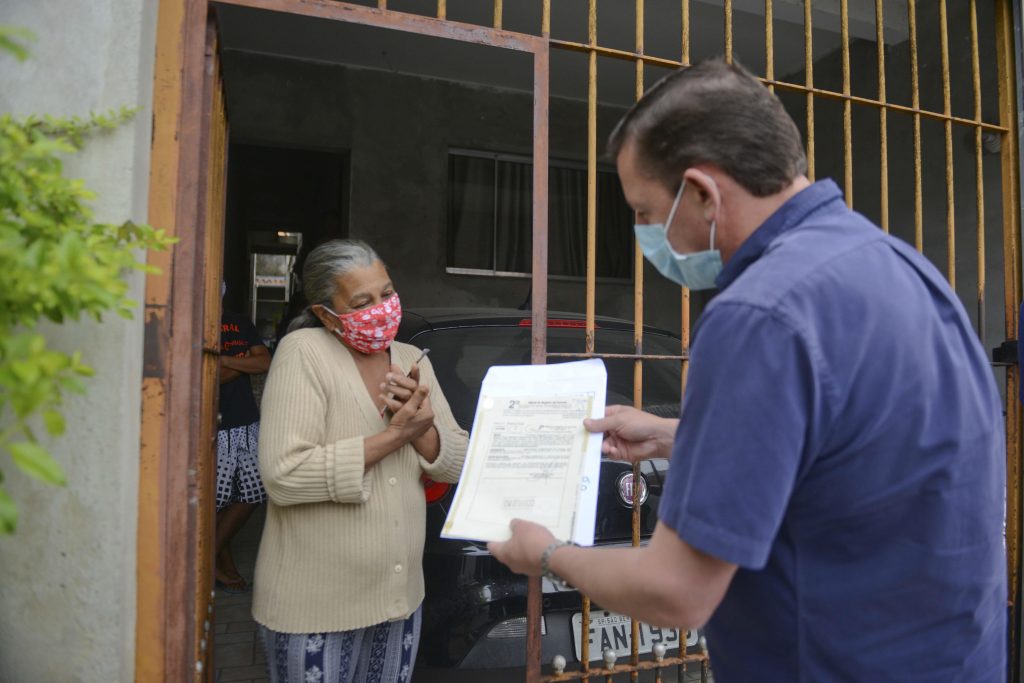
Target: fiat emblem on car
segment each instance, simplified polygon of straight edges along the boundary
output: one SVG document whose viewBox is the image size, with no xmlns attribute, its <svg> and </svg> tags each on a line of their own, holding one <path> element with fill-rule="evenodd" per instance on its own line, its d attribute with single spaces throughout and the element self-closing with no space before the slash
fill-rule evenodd
<svg viewBox="0 0 1024 683">
<path fill-rule="evenodd" d="M 632 471 L 621 474 L 616 481 L 616 488 L 620 501 L 627 507 L 633 507 L 634 493 L 634 476 Z M 639 504 L 643 505 L 646 501 L 648 497 L 648 487 L 645 479 L 642 474 L 639 478 Z"/>
</svg>

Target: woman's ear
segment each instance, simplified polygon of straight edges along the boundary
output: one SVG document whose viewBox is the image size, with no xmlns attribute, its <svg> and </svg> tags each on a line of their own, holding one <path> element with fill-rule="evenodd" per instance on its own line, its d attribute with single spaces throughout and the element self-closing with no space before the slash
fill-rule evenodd
<svg viewBox="0 0 1024 683">
<path fill-rule="evenodd" d="M 332 326 L 336 326 L 336 321 L 333 321 L 323 305 L 319 304 L 314 304 L 310 306 L 311 312 L 318 318 L 325 328 L 332 329 Z"/>
</svg>

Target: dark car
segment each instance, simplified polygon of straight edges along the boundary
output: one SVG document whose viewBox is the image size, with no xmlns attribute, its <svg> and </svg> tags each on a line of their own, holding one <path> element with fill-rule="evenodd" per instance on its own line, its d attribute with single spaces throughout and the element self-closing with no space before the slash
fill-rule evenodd
<svg viewBox="0 0 1024 683">
<path fill-rule="evenodd" d="M 525 665 L 527 581 L 491 557 L 484 544 L 439 537 L 456 487 L 427 481 L 425 488 L 428 504 L 424 568 L 426 588 L 419 662 L 428 666 L 467 669 L 516 667 Z M 467 431 L 472 423 L 481 384 L 489 366 L 530 364 L 532 322 L 528 312 L 512 309 L 406 309 L 397 339 L 430 350 L 429 358 L 457 421 Z M 639 491 L 641 501 L 640 530 L 642 539 L 652 534 L 667 464 L 666 459 L 642 462 L 642 482 L 632 483 L 632 467 L 625 462 L 602 461 L 595 533 L 596 545 L 627 545 L 631 544 L 632 492 Z M 581 595 L 573 590 L 561 590 L 543 579 L 542 660 L 547 663 L 558 653 L 571 662 L 579 660 L 579 635 L 582 630 Z M 680 362 L 676 360 L 645 361 L 642 372 L 644 408 L 661 415 L 678 415 L 680 391 Z M 628 651 L 629 621 L 592 606 L 590 659 L 599 659 L 606 646 L 618 651 L 620 658 Z M 548 353 L 581 353 L 584 349 L 584 319 L 580 315 L 551 313 L 548 320 Z M 595 351 L 610 354 L 635 354 L 633 322 L 598 317 L 595 332 Z M 604 359 L 608 373 L 607 404 L 633 404 L 634 361 L 629 358 Z M 660 329 L 644 328 L 643 354 L 677 356 L 681 353 L 681 338 Z M 679 645 L 679 632 L 645 627 L 641 633 L 641 651 L 648 651 L 660 641 L 672 651 Z M 565 362 L 574 358 L 552 358 L 548 362 Z"/>
</svg>

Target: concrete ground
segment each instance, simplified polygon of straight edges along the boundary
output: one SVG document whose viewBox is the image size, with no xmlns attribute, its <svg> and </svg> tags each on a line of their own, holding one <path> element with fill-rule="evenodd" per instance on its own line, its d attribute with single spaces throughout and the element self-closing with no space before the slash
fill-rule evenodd
<svg viewBox="0 0 1024 683">
<path fill-rule="evenodd" d="M 256 636 L 256 625 L 251 616 L 251 593 L 242 595 L 228 595 L 218 592 L 215 598 L 215 619 L 214 664 L 217 683 L 268 683 L 262 647 Z M 456 671 L 417 667 L 414 676 L 415 683 L 521 683 L 525 678 L 522 670 L 498 670 Z M 266 508 L 261 506 L 232 542 L 236 563 L 244 576 L 251 580 Z M 666 670 L 661 678 L 664 683 L 679 683 L 675 670 Z M 684 679 L 684 683 L 696 683 L 700 681 L 699 671 L 693 671 L 691 666 Z M 654 672 L 646 672 L 638 678 L 641 683 L 654 683 Z M 629 682 L 629 674 L 615 676 L 615 681 Z M 570 663 L 569 670 L 575 670 L 575 663 Z M 591 680 L 604 682 L 605 678 L 595 678 Z"/>
</svg>

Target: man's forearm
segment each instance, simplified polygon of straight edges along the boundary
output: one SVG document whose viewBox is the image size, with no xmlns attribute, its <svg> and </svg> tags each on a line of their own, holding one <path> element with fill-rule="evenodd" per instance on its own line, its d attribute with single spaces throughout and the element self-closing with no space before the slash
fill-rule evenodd
<svg viewBox="0 0 1024 683">
<path fill-rule="evenodd" d="M 270 360 L 270 356 L 249 356 L 241 357 L 223 356 L 222 361 L 223 367 L 245 374 L 263 374 L 269 370 Z"/>
<path fill-rule="evenodd" d="M 554 551 L 550 561 L 551 569 L 602 608 L 629 615 L 651 625 L 688 629 L 703 626 L 703 619 L 685 598 L 686 591 L 699 590 L 698 586 L 681 586 L 676 578 L 677 572 L 672 569 L 658 566 L 645 557 L 648 548 L 583 548 L 568 546 Z"/>
<path fill-rule="evenodd" d="M 658 457 L 665 458 L 670 458 L 673 451 L 675 434 L 678 430 L 679 418 L 660 418 L 662 421 L 662 432 L 659 441 Z"/>
<path fill-rule="evenodd" d="M 220 384 L 224 384 L 240 377 L 242 373 L 227 367 L 221 362 L 219 377 Z"/>
<path fill-rule="evenodd" d="M 653 625 L 691 629 L 700 627 L 709 620 L 724 596 L 738 566 L 697 550 L 681 539 L 673 529 L 659 521 L 648 545 L 638 548 L 588 548 L 566 547 L 555 550 L 550 559 L 550 568 L 604 608 L 630 615 Z"/>
</svg>

